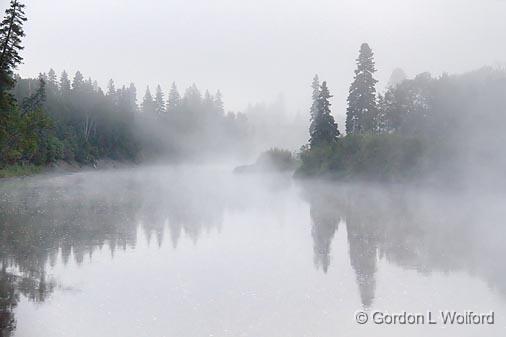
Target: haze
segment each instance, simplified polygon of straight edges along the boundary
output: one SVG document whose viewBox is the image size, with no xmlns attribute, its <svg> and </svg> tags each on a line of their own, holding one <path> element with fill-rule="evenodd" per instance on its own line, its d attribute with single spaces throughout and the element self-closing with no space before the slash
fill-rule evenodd
<svg viewBox="0 0 506 337">
<path fill-rule="evenodd" d="M 63 336 L 67 337 L 156 336 L 199 337 L 332 337 L 336 336 L 445 337 L 504 336 L 506 305 L 505 223 L 506 215 L 506 0 L 348 0 L 344 1 L 310 0 L 164 0 L 0 0 L 4 15 L 0 23 L 0 337 Z M 430 322 L 376 321 L 376 313 L 389 317 L 430 315 Z M 441 319 L 443 311 L 457 317 L 455 322 Z"/>
<path fill-rule="evenodd" d="M 353 76 L 355 61 L 360 43 L 369 42 L 375 53 L 379 86 L 384 87 L 393 69 L 401 66 L 410 77 L 427 70 L 436 75 L 444 72 L 457 73 L 506 62 L 506 20 L 506 2 L 495 0 L 387 0 L 383 1 L 267 0 L 246 1 L 226 0 L 148 0 L 144 1 L 124 0 L 55 0 L 26 1 L 29 20 L 26 25 L 25 60 L 18 70 L 23 77 L 34 77 L 52 67 L 59 73 L 65 68 L 72 76 L 78 70 L 97 79 L 103 88 L 111 77 L 119 84 L 136 83 L 140 97 L 148 84 L 153 88 L 158 82 L 166 92 L 173 80 L 183 89 L 194 82 L 201 88 L 222 89 L 227 110 L 241 111 L 250 103 L 272 100 L 283 92 L 289 111 L 305 113 L 310 103 L 309 87 L 312 76 L 316 73 L 327 80 L 333 96 L 334 114 L 340 122 L 344 117 L 347 91 Z M 2 1 L 1 10 L 5 9 L 8 1 Z"/>
</svg>

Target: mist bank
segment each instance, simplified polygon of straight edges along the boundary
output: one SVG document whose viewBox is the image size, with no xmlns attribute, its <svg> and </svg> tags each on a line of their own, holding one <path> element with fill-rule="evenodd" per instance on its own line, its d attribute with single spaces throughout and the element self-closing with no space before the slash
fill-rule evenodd
<svg viewBox="0 0 506 337">
<path fill-rule="evenodd" d="M 210 232 L 224 237 L 235 231 L 242 239 L 250 235 L 235 218 L 229 221 L 230 214 L 247 213 L 260 215 L 247 224 L 263 237 L 273 235 L 269 228 L 303 229 L 302 239 L 310 244 L 302 250 L 300 241 L 295 242 L 296 262 L 307 255 L 317 269 L 329 276 L 337 270 L 341 279 L 345 270 L 336 255 L 340 251 L 348 251 L 346 265 L 351 267 L 362 305 L 367 308 L 380 301 L 382 270 L 389 264 L 425 276 L 444 274 L 447 284 L 449 274 L 462 273 L 482 280 L 502 298 L 506 298 L 504 262 L 496 258 L 505 254 L 502 224 L 506 210 L 503 206 L 504 193 L 475 194 L 436 191 L 430 188 L 359 183 L 342 183 L 314 180 L 295 185 L 288 175 L 260 175 L 238 176 L 225 169 L 206 166 L 148 166 L 107 172 L 83 172 L 71 175 L 48 177 L 31 177 L 16 185 L 8 181 L 0 181 L 0 262 L 10 267 L 5 269 L 4 274 L 11 275 L 12 270 L 17 270 L 15 282 L 9 282 L 18 294 L 28 292 L 30 300 L 43 302 L 59 284 L 48 270 L 57 263 L 83 265 L 105 251 L 114 257 L 143 245 L 142 238 L 158 249 L 165 245 L 175 249 L 185 249 L 185 242 L 191 242 L 193 248 L 208 244 Z M 261 220 L 263 212 L 275 214 L 276 224 L 290 216 L 287 226 L 274 226 Z M 273 260 L 281 242 L 290 242 L 282 232 L 276 232 L 280 236 L 271 237 L 276 243 L 267 258 Z M 256 249 L 259 242 L 247 239 Z M 253 261 L 257 261 L 259 252 L 255 250 Z M 345 241 L 336 239 L 345 232 Z M 32 280 L 23 286 L 20 280 Z M 11 298 L 16 305 L 19 299 Z M 228 246 L 225 254 L 231 254 Z"/>
<path fill-rule="evenodd" d="M 284 102 L 281 98 L 270 104 L 261 103 L 247 107 L 244 113 L 225 112 L 224 104 L 221 93 L 211 94 L 206 90 L 204 94 L 193 84 L 181 94 L 174 83 L 166 96 L 159 85 L 154 96 L 148 87 L 141 103 L 137 103 L 137 91 L 135 85 L 115 87 L 115 83 L 111 80 L 105 93 L 91 77 L 87 79 L 78 71 L 71 80 L 64 70 L 58 79 L 53 69 L 46 73 L 42 73 L 38 79 L 24 79 L 16 77 L 15 85 L 10 93 L 11 99 L 6 104 L 4 116 L 9 129 L 5 131 L 6 137 L 0 148 L 2 155 L 0 165 L 22 165 L 49 166 L 61 160 L 79 165 L 94 166 L 101 158 L 134 163 L 159 162 L 211 162 L 231 159 L 249 160 L 260 152 L 276 145 L 295 150 L 304 139 L 305 122 L 300 115 L 294 116 L 286 111 Z"/>
<path fill-rule="evenodd" d="M 213 94 L 206 90 L 204 94 L 193 84 L 180 94 L 174 82 L 166 97 L 161 85 L 157 86 L 154 96 L 148 86 L 141 103 L 137 104 L 137 89 L 133 83 L 117 88 L 112 78 L 105 93 L 91 77 L 86 78 L 78 70 L 71 80 L 65 70 L 59 78 L 53 69 L 39 75 L 39 79 L 23 79 L 14 72 L 23 59 L 20 52 L 24 48 L 21 44 L 24 36 L 23 26 L 27 18 L 24 11 L 25 5 L 17 1 L 12 1 L 0 26 L 0 40 L 2 44 L 0 62 L 0 170 L 7 175 L 30 173 L 41 167 L 51 166 L 60 161 L 95 166 L 98 160 L 105 159 L 128 162 L 169 161 L 168 162 L 222 160 L 228 157 L 246 157 L 255 151 L 257 144 L 264 144 L 271 139 L 284 139 L 268 136 L 272 134 L 281 134 L 282 124 L 269 121 L 264 128 L 262 111 L 271 111 L 271 106 L 255 106 L 255 123 L 249 123 L 245 113 L 226 111 L 220 90 Z"/>
<path fill-rule="evenodd" d="M 412 79 L 401 78 L 391 84 L 384 93 L 377 95 L 375 87 L 376 81 L 372 75 L 376 71 L 372 51 L 363 45 L 357 60 L 357 69 L 348 100 L 346 135 L 342 134 L 330 113 L 329 94 L 325 81 L 320 86 L 317 76 L 313 82 L 313 104 L 311 111 L 310 142 L 302 148 L 300 155 L 302 164 L 296 173 L 297 177 L 326 177 L 345 180 L 360 179 L 387 182 L 418 182 L 440 184 L 452 186 L 483 186 L 505 188 L 506 151 L 504 147 L 506 136 L 503 130 L 506 120 L 506 69 L 487 67 L 469 73 L 434 77 L 425 72 Z"/>
</svg>

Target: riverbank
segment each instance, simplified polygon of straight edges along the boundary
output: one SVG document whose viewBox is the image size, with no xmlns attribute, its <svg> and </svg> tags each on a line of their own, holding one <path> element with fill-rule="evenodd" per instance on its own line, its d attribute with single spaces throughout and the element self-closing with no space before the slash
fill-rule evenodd
<svg viewBox="0 0 506 337">
<path fill-rule="evenodd" d="M 9 165 L 0 169 L 0 179 L 31 176 L 39 174 L 68 173 L 78 172 L 88 170 L 100 170 L 124 168 L 129 167 L 136 164 L 134 162 L 120 161 L 108 159 L 102 159 L 93 164 L 88 164 L 84 165 L 74 161 L 70 162 L 61 160 L 46 166 L 42 166 L 30 164 L 24 165 Z"/>
<path fill-rule="evenodd" d="M 32 175 L 37 174 L 43 171 L 44 167 L 30 164 L 31 165 L 10 165 L 0 169 L 0 179 L 3 178 L 8 178 L 28 176 Z"/>
</svg>

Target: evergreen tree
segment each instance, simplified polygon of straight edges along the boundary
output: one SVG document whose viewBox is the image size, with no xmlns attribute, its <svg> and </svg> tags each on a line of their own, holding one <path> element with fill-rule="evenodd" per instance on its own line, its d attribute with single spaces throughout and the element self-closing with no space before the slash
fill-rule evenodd
<svg viewBox="0 0 506 337">
<path fill-rule="evenodd" d="M 56 72 L 51 68 L 48 73 L 47 78 L 47 86 L 49 90 L 53 93 L 56 93 L 58 89 L 58 86 Z"/>
<path fill-rule="evenodd" d="M 60 90 L 61 94 L 63 97 L 67 97 L 70 94 L 71 90 L 71 86 L 70 81 L 68 75 L 66 71 L 63 71 L 60 78 Z"/>
<path fill-rule="evenodd" d="M 135 85 L 132 83 L 130 83 L 128 90 L 128 95 L 129 105 L 132 111 L 138 111 L 137 100 L 137 91 Z"/>
<path fill-rule="evenodd" d="M 191 110 L 198 110 L 200 107 L 202 103 L 202 96 L 199 89 L 198 88 L 195 83 L 189 87 L 187 88 L 183 97 L 183 102 L 186 108 L 190 109 Z"/>
<path fill-rule="evenodd" d="M 109 96 L 113 96 L 116 92 L 114 81 L 111 78 L 108 83 L 108 87 L 107 94 Z"/>
<path fill-rule="evenodd" d="M 82 89 L 84 83 L 84 79 L 83 76 L 80 71 L 77 71 L 74 77 L 72 84 L 72 90 L 75 91 Z"/>
<path fill-rule="evenodd" d="M 217 112 L 220 116 L 223 116 L 225 112 L 224 109 L 224 107 L 223 98 L 220 90 L 219 89 L 216 93 L 214 100 L 214 105 Z"/>
<path fill-rule="evenodd" d="M 159 84 L 156 89 L 156 92 L 154 102 L 154 107 L 155 113 L 159 116 L 163 115 L 166 111 L 165 103 L 164 99 L 164 95 L 160 86 Z"/>
<path fill-rule="evenodd" d="M 46 82 L 42 73 L 39 77 L 39 87 L 34 94 L 24 99 L 22 105 L 22 109 L 25 114 L 36 110 L 41 109 L 46 100 Z"/>
<path fill-rule="evenodd" d="M 310 128 L 311 132 L 310 146 L 312 147 L 325 144 L 330 144 L 336 141 L 339 135 L 339 132 L 337 126 L 331 113 L 329 99 L 332 97 L 327 87 L 326 81 L 324 81 L 319 89 L 318 97 L 316 101 L 316 107 Z M 318 80 L 316 76 L 316 81 L 313 81 L 313 85 Z"/>
<path fill-rule="evenodd" d="M 215 113 L 215 109 L 214 98 L 210 93 L 208 90 L 206 90 L 204 95 L 203 104 L 204 110 L 208 115 L 212 115 Z"/>
<path fill-rule="evenodd" d="M 153 115 L 155 112 L 155 104 L 152 95 L 148 86 L 141 105 L 141 109 L 144 115 Z"/>
<path fill-rule="evenodd" d="M 4 92 L 13 86 L 14 82 L 13 72 L 17 65 L 21 63 L 23 59 L 19 52 L 24 48 L 21 45 L 21 38 L 25 36 L 23 29 L 23 23 L 27 20 L 25 16 L 24 9 L 25 5 L 20 3 L 18 0 L 11 0 L 9 8 L 5 12 L 5 17 L 0 23 L 0 94 L 2 97 Z"/>
<path fill-rule="evenodd" d="M 375 70 L 374 55 L 368 44 L 364 43 L 361 46 L 357 63 L 354 80 L 350 87 L 348 99 L 348 104 L 346 122 L 346 130 L 347 134 L 375 133 L 377 129 L 375 122 L 377 118 L 376 93 L 375 85 L 377 81 L 373 76 Z"/>
<path fill-rule="evenodd" d="M 170 112 L 175 112 L 179 107 L 181 103 L 181 98 L 175 83 L 173 82 L 169 93 L 167 105 L 167 111 Z"/>
<path fill-rule="evenodd" d="M 318 100 L 320 92 L 320 87 L 319 78 L 317 74 L 316 74 L 313 79 L 312 85 L 311 86 L 313 90 L 312 97 L 312 104 L 310 110 L 310 120 L 311 122 L 309 131 L 310 135 L 309 141 L 311 145 L 313 142 L 312 140 L 316 132 L 316 118 L 318 114 L 319 109 L 318 108 Z"/>
</svg>

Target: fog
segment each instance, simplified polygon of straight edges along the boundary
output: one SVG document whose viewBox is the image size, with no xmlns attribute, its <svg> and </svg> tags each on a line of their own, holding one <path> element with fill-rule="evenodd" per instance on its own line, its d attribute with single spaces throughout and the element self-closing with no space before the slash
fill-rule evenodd
<svg viewBox="0 0 506 337">
<path fill-rule="evenodd" d="M 312 76 L 316 73 L 327 80 L 333 94 L 334 114 L 339 122 L 343 121 L 348 87 L 353 76 L 354 62 L 360 43 L 367 41 L 375 51 L 380 85 L 385 86 L 393 69 L 402 67 L 410 77 L 425 71 L 435 74 L 465 72 L 487 65 L 506 62 L 506 46 L 500 42 L 506 40 L 506 24 L 503 19 L 506 3 L 498 0 L 396 0 L 374 1 L 359 0 L 243 1 L 221 0 L 212 1 L 112 0 L 108 1 L 56 0 L 32 1 L 27 3 L 26 45 L 24 56 L 27 61 L 18 69 L 23 77 L 33 77 L 52 66 L 59 73 L 65 69 L 72 75 L 78 70 L 95 78 L 105 88 L 110 77 L 120 84 L 136 83 L 139 93 L 144 92 L 146 86 L 160 84 L 167 91 L 173 80 L 184 88 L 194 83 L 213 92 L 222 90 L 229 110 L 243 111 L 249 103 L 270 102 L 283 92 L 290 113 L 305 112 L 310 104 L 308 89 Z M 7 1 L 1 1 L 0 9 L 7 7 Z"/>
<path fill-rule="evenodd" d="M 506 309 L 505 221 L 506 179 L 506 1 L 500 0 L 312 0 L 237 1 L 173 0 L 26 0 L 26 16 L 0 22 L 0 337 L 63 336 L 299 337 L 308 336 L 504 336 Z M 0 11 L 13 14 L 19 0 L 0 2 Z M 443 312 L 452 312 L 465 321 L 445 322 Z M 375 317 L 379 313 L 402 321 L 378 322 Z M 423 319 L 415 324 L 403 321 L 408 315 Z"/>
<path fill-rule="evenodd" d="M 395 336 L 455 335 L 474 336 L 478 330 L 488 336 L 502 336 L 501 322 L 491 326 L 431 325 L 385 327 L 372 324 L 358 327 L 353 318 L 355 310 L 377 310 L 418 312 L 446 310 L 485 312 L 494 311 L 498 320 L 506 313 L 505 268 L 499 257 L 504 255 L 502 223 L 505 215 L 502 194 L 444 193 L 430 189 L 366 184 L 331 184 L 313 181 L 295 185 L 288 174 L 234 175 L 222 167 L 184 166 L 170 168 L 162 166 L 25 179 L 22 183 L 3 183 L 1 196 L 0 247 L 2 266 L 2 288 L 12 292 L 2 325 L 14 318 L 16 336 L 46 335 L 103 336 L 119 333 L 124 336 L 153 335 L 204 336 L 211 334 L 226 336 L 242 335 L 301 336 L 315 333 L 322 337 L 340 334 Z"/>
</svg>

